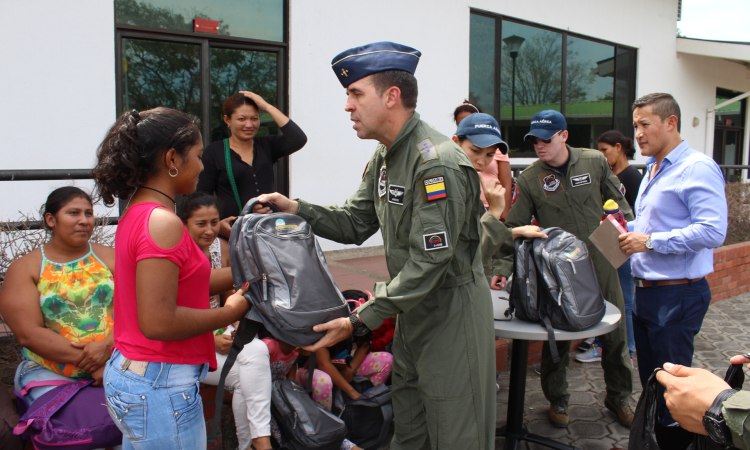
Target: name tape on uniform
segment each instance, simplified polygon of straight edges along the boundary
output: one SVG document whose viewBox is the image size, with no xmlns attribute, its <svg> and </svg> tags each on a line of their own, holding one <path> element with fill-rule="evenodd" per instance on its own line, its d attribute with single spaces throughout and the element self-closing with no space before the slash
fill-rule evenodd
<svg viewBox="0 0 750 450">
<path fill-rule="evenodd" d="M 393 185 L 388 186 L 388 202 L 399 205 L 403 206 L 405 191 L 405 187 L 401 186 Z"/>
<path fill-rule="evenodd" d="M 574 187 L 578 187 L 584 185 L 591 184 L 591 177 L 589 173 L 584 174 L 570 177 L 571 186 Z"/>
<path fill-rule="evenodd" d="M 425 138 L 425 139 L 416 144 L 422 158 L 423 162 L 426 162 L 435 159 L 439 158 L 436 148 L 430 138 Z"/>
<path fill-rule="evenodd" d="M 429 202 L 447 197 L 446 185 L 445 184 L 444 176 L 440 175 L 436 175 L 430 177 L 424 178 L 422 181 L 424 187 L 425 201 Z"/>
<path fill-rule="evenodd" d="M 445 231 L 441 231 L 441 232 L 425 234 L 423 235 L 425 250 L 428 251 L 439 250 L 443 249 L 448 248 L 448 244 L 447 235 Z"/>
</svg>

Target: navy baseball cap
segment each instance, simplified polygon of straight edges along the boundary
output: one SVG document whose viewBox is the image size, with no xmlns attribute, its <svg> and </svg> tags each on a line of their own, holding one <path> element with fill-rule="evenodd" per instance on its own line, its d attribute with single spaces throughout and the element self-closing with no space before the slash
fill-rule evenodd
<svg viewBox="0 0 750 450">
<path fill-rule="evenodd" d="M 501 153 L 508 154 L 508 145 L 502 140 L 501 133 L 498 123 L 491 115 L 483 113 L 475 113 L 469 115 L 460 122 L 455 136 L 465 136 L 475 145 L 480 148 L 485 148 L 494 145 L 499 145 Z"/>
<path fill-rule="evenodd" d="M 564 117 L 560 112 L 553 110 L 544 110 L 537 113 L 532 117 L 530 125 L 530 131 L 524 136 L 524 140 L 526 140 L 528 136 L 534 136 L 540 139 L 550 139 L 561 130 L 567 130 L 567 124 Z"/>
<path fill-rule="evenodd" d="M 414 74 L 422 53 L 413 48 L 393 42 L 383 41 L 349 49 L 337 55 L 332 61 L 332 68 L 341 83 L 345 88 L 355 81 L 375 73 L 390 70 L 401 70 Z"/>
</svg>

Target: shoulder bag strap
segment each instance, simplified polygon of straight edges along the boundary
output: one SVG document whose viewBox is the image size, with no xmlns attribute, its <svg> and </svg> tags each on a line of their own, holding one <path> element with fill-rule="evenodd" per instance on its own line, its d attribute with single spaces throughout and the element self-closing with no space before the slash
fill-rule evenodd
<svg viewBox="0 0 750 450">
<path fill-rule="evenodd" d="M 233 175 L 233 171 L 231 161 L 231 153 L 229 144 L 228 139 L 224 139 L 225 158 L 225 162 L 227 173 L 237 205 L 238 205 L 238 211 L 242 211 L 242 205 L 240 197 L 237 189 L 235 180 Z"/>
<path fill-rule="evenodd" d="M 238 329 L 236 331 L 233 343 L 222 368 L 216 394 L 215 403 L 215 411 L 212 424 L 207 436 L 207 440 L 209 444 L 213 444 L 221 421 L 221 412 L 223 404 L 225 381 L 230 370 L 234 364 L 239 353 L 241 352 L 245 345 L 253 341 L 260 327 L 258 322 L 252 321 L 244 317 L 240 322 Z"/>
</svg>

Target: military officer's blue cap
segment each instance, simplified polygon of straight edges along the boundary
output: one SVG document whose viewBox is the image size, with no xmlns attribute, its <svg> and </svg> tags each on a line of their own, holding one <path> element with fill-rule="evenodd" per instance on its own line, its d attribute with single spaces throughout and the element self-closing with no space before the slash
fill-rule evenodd
<svg viewBox="0 0 750 450">
<path fill-rule="evenodd" d="M 383 41 L 349 49 L 334 57 L 332 61 L 332 69 L 345 89 L 352 83 L 371 74 L 389 70 L 401 70 L 414 74 L 421 55 L 419 51 L 413 48 L 393 42 Z"/>
<path fill-rule="evenodd" d="M 464 136 L 470 140 L 474 145 L 480 148 L 486 148 L 497 144 L 502 154 L 508 154 L 508 145 L 503 141 L 498 123 L 491 115 L 482 113 L 474 113 L 464 118 L 460 123 L 456 132 L 456 136 Z"/>
<path fill-rule="evenodd" d="M 566 130 L 567 126 L 565 118 L 560 112 L 553 110 L 544 110 L 535 114 L 532 118 L 530 124 L 530 130 L 524 137 L 524 141 L 530 136 L 534 136 L 540 139 L 550 139 L 561 130 Z"/>
</svg>

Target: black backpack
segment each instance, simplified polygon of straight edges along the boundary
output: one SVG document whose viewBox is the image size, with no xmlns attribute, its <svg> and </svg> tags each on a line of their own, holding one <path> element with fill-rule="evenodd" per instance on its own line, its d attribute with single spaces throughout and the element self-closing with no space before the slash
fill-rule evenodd
<svg viewBox="0 0 750 450">
<path fill-rule="evenodd" d="M 346 426 L 348 439 L 359 447 L 368 450 L 375 450 L 386 444 L 393 419 L 392 396 L 390 387 L 384 383 L 375 386 L 365 377 L 355 376 L 351 384 L 353 388 L 362 394 L 358 399 L 353 400 L 338 388 L 334 388 L 332 411 L 343 420 Z"/>
<path fill-rule="evenodd" d="M 261 323 L 274 338 L 294 346 L 303 347 L 317 342 L 326 333 L 313 331 L 312 326 L 350 315 L 347 303 L 335 284 L 320 247 L 310 225 L 302 218 L 293 214 L 280 213 L 274 204 L 264 204 L 276 212 L 269 214 L 252 214 L 252 208 L 260 203 L 256 197 L 247 202 L 233 226 L 229 242 L 231 268 L 235 287 L 249 281 L 250 287 L 244 298 L 253 305 L 245 317 L 241 320 L 230 351 L 223 367 L 217 391 L 216 404 L 220 405 L 223 397 L 224 381 L 237 356 L 244 346 L 255 338 Z M 220 408 L 217 408 L 208 439 L 212 444 L 220 422 Z"/>
<path fill-rule="evenodd" d="M 549 236 L 545 239 L 534 239 L 520 238 L 515 241 L 516 248 L 514 275 L 511 287 L 510 305 L 505 314 L 508 318 L 514 311 L 518 319 L 539 322 L 547 329 L 551 354 L 555 362 L 559 361 L 553 328 L 569 331 L 581 331 L 599 323 L 605 314 L 606 307 L 593 262 L 584 242 L 560 228 L 553 227 L 542 231 Z"/>
<path fill-rule="evenodd" d="M 347 435 L 347 429 L 343 421 L 313 400 L 308 393 L 311 389 L 314 369 L 314 358 L 311 358 L 307 390 L 294 381 L 290 380 L 277 380 L 273 382 L 271 411 L 279 426 L 283 439 L 284 448 L 295 450 L 338 450 Z"/>
</svg>

